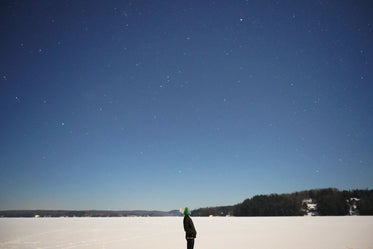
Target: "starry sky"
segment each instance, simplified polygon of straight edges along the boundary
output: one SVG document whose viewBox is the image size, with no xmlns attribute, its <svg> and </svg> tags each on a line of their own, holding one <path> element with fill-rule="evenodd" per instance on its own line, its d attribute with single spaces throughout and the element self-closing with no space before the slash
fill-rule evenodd
<svg viewBox="0 0 373 249">
<path fill-rule="evenodd" d="M 340 189 L 373 188 L 373 28 L 372 1 L 215 1 L 183 0 L 105 1 L 55 0 L 49 1 L 4 0 L 0 5 L 0 209 L 101 209 L 124 210 L 138 209 L 167 211 L 187 205 L 191 208 L 236 204 L 257 194 L 286 193 L 316 188 L 335 187 Z"/>
</svg>

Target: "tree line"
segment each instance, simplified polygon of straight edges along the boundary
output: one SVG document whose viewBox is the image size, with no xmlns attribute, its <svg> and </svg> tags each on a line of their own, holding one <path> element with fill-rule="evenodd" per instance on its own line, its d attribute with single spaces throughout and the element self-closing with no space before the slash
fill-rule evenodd
<svg viewBox="0 0 373 249">
<path fill-rule="evenodd" d="M 312 199 L 317 205 L 317 210 L 319 214 L 325 216 L 348 215 L 352 204 L 351 198 L 356 198 L 360 200 L 355 203 L 360 215 L 373 215 L 373 190 L 358 190 L 340 191 L 334 188 L 329 188 L 325 189 L 319 189 L 297 192 L 289 194 L 281 194 L 257 195 L 251 198 L 245 200 L 241 203 L 231 206 L 225 206 L 201 208 L 192 211 L 192 216 L 228 216 L 226 215 L 235 216 L 304 216 L 307 212 L 307 207 L 303 200 Z"/>
<path fill-rule="evenodd" d="M 153 217 L 172 216 L 179 216 L 180 214 L 178 210 L 173 210 L 168 212 L 160 211 L 147 211 L 143 210 L 125 211 L 98 210 L 5 210 L 0 212 L 0 217 L 119 217 L 140 216 L 145 217 L 149 216 Z"/>
</svg>

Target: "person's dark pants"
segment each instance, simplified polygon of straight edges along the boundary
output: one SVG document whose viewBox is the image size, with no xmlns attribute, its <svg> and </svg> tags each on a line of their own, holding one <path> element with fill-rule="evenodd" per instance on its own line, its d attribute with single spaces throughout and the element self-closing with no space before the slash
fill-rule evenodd
<svg viewBox="0 0 373 249">
<path fill-rule="evenodd" d="M 187 239 L 187 249 L 193 249 L 194 245 L 194 239 Z"/>
</svg>

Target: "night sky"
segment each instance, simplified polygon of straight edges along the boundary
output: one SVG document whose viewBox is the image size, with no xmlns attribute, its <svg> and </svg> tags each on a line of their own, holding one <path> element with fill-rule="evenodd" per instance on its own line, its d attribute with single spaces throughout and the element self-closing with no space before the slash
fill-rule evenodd
<svg viewBox="0 0 373 249">
<path fill-rule="evenodd" d="M 171 210 L 187 205 L 191 208 L 236 204 L 257 194 L 284 193 L 316 188 L 335 187 L 340 189 L 373 188 L 373 1 L 201 1 L 197 0 L 179 1 L 56 1 L 5 1 L 0 4 L 0 209 L 122 209 Z"/>
</svg>

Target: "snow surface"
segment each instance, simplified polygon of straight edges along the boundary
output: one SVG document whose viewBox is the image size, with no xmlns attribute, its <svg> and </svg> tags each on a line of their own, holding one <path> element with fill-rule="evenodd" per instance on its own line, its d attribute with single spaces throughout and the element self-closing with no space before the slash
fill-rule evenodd
<svg viewBox="0 0 373 249">
<path fill-rule="evenodd" d="M 346 216 L 342 217 L 216 217 L 210 218 L 192 217 L 198 234 L 195 243 L 195 249 L 312 249 L 373 249 L 373 216 Z M 132 217 L 128 218 L 0 218 L 0 249 L 14 248 L 19 249 L 80 248 L 84 249 L 107 248 L 114 249 L 118 248 L 137 249 L 179 249 L 186 248 L 185 236 L 182 223 L 182 217 Z"/>
</svg>

